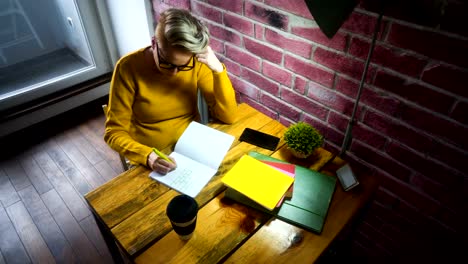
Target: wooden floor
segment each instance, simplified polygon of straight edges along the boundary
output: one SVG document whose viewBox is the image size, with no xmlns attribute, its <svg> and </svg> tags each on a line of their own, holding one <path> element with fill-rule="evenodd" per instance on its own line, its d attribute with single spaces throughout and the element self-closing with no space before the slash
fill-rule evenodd
<svg viewBox="0 0 468 264">
<path fill-rule="evenodd" d="M 5 263 L 112 263 L 111 257 L 98 229 L 94 219 L 83 197 L 87 193 L 119 174 L 122 170 L 117 154 L 103 142 L 104 118 L 100 105 L 104 100 L 100 100 L 85 106 L 0 140 L 0 226 L 0 264 Z"/>
</svg>

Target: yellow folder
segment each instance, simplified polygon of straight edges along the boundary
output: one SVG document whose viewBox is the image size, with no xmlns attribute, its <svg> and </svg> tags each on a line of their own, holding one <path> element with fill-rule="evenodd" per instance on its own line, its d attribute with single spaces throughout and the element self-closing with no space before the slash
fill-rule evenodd
<svg viewBox="0 0 468 264">
<path fill-rule="evenodd" d="M 222 182 L 229 187 L 232 188 L 248 197 L 269 210 L 273 210 L 279 201 L 294 181 L 295 179 L 258 160 L 247 155 L 244 155 L 226 174 L 222 179 Z"/>
</svg>

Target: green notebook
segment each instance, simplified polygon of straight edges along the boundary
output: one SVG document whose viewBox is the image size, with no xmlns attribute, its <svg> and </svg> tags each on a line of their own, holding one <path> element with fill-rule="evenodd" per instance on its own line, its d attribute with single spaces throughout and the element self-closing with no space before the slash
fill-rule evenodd
<svg viewBox="0 0 468 264">
<path fill-rule="evenodd" d="M 226 197 L 254 208 L 273 215 L 282 220 L 309 230 L 313 231 L 317 233 L 321 233 L 328 210 L 336 185 L 336 179 L 316 171 L 312 170 L 296 165 L 295 172 L 295 179 L 293 191 L 293 195 L 291 199 L 285 199 L 282 205 L 270 212 L 247 197 L 231 188 L 226 188 L 225 197 Z M 255 152 L 250 152 L 248 155 L 260 160 L 280 162 L 286 162 Z"/>
</svg>

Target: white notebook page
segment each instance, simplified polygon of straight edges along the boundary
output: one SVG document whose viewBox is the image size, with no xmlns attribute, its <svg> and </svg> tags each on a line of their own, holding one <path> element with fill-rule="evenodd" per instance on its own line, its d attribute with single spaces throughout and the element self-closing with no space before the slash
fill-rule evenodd
<svg viewBox="0 0 468 264">
<path fill-rule="evenodd" d="M 176 169 L 172 171 L 165 175 L 162 175 L 154 171 L 150 174 L 151 178 L 156 180 L 181 193 L 194 197 L 199 193 L 204 186 L 208 183 L 212 176 L 216 174 L 217 170 L 204 165 L 179 154 L 173 152 L 170 156 L 176 159 L 178 165 Z"/>
<path fill-rule="evenodd" d="M 176 145 L 174 152 L 169 155 L 175 159 L 177 163 L 177 168 L 165 175 L 152 171 L 149 176 L 154 179 L 181 193 L 195 197 L 216 173 L 216 172 L 234 140 L 234 136 L 222 132 L 196 122 L 192 122 L 180 138 Z"/>
<path fill-rule="evenodd" d="M 204 164 L 214 169 L 218 169 L 221 163 L 233 142 L 234 140 L 234 136 L 228 134 L 209 127 L 196 122 L 191 122 L 191 123 L 181 136 L 176 144 L 174 151 L 187 157 Z"/>
</svg>

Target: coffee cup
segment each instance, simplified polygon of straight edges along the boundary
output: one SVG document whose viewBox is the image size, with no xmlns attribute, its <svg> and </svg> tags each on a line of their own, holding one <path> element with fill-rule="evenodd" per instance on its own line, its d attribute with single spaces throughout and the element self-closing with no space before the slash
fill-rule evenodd
<svg viewBox="0 0 468 264">
<path fill-rule="evenodd" d="M 195 199 L 187 195 L 178 195 L 171 200 L 167 206 L 166 213 L 169 219 L 174 230 L 179 236 L 182 240 L 186 240 L 190 239 L 193 234 L 196 224 L 198 208 L 198 205 Z"/>
</svg>

